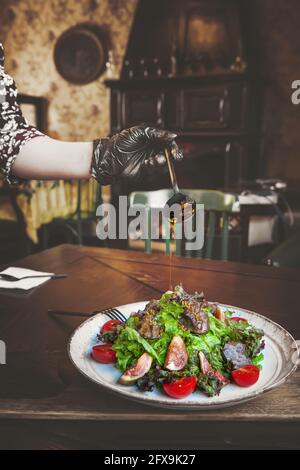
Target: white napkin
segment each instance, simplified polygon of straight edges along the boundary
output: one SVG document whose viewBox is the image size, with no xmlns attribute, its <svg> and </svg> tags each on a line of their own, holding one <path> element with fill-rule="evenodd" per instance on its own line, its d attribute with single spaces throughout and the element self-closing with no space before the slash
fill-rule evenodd
<svg viewBox="0 0 300 470">
<path fill-rule="evenodd" d="M 49 277 L 25 279 L 16 281 L 8 281 L 0 279 L 0 288 L 11 289 L 19 289 L 27 291 L 44 283 L 48 281 L 53 273 L 43 272 L 22 268 L 13 267 L 9 267 L 0 273 L 12 275 L 18 278 L 21 278 L 26 276 L 41 275 L 49 274 Z"/>
</svg>

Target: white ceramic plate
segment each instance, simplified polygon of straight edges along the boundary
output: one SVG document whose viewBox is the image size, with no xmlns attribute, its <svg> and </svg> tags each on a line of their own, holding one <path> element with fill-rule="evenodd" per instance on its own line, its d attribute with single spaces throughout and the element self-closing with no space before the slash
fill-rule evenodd
<svg viewBox="0 0 300 470">
<path fill-rule="evenodd" d="M 90 358 L 90 351 L 97 342 L 97 334 L 100 328 L 109 319 L 101 313 L 96 315 L 81 324 L 76 330 L 70 340 L 68 348 L 70 358 L 80 372 L 92 381 L 127 398 L 147 404 L 177 409 L 210 409 L 235 405 L 252 399 L 284 383 L 297 367 L 292 359 L 297 357 L 297 345 L 294 339 L 284 328 L 263 316 L 254 312 L 231 306 L 219 304 L 222 309 L 234 311 L 234 315 L 244 317 L 255 326 L 265 332 L 265 344 L 263 368 L 257 383 L 250 387 L 244 388 L 231 384 L 224 387 L 219 395 L 211 398 L 198 391 L 181 400 L 171 398 L 156 390 L 152 392 L 141 392 L 134 386 L 125 386 L 118 383 L 118 379 L 121 374 L 113 365 L 104 365 L 97 363 Z M 138 302 L 117 307 L 126 317 L 139 309 L 143 309 L 147 302 Z"/>
</svg>

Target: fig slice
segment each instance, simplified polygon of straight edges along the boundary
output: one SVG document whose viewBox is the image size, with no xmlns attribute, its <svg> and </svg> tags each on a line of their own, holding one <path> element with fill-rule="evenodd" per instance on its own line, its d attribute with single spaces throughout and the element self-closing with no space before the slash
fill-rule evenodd
<svg viewBox="0 0 300 470">
<path fill-rule="evenodd" d="M 165 368 L 171 371 L 178 371 L 184 369 L 188 361 L 188 354 L 183 339 L 179 336 L 174 336 L 168 348 L 165 361 Z"/>
<path fill-rule="evenodd" d="M 200 364 L 202 373 L 206 376 L 215 378 L 225 385 L 229 383 L 230 381 L 220 372 L 214 369 L 213 368 L 202 351 L 200 351 L 199 354 Z"/>
<path fill-rule="evenodd" d="M 226 324 L 227 324 L 227 319 L 225 314 L 222 310 L 218 305 L 216 307 L 214 304 L 213 309 L 213 314 L 217 319 Z"/>
<path fill-rule="evenodd" d="M 127 370 L 124 374 L 120 377 L 119 382 L 124 385 L 130 385 L 132 384 L 149 372 L 150 369 L 152 364 L 152 357 L 146 352 L 145 351 L 140 357 L 135 365 Z"/>
</svg>

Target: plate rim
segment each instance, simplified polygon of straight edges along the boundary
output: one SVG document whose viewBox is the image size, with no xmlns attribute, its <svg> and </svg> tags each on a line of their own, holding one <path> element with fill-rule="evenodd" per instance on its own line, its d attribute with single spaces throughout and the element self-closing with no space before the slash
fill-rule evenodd
<svg viewBox="0 0 300 470">
<path fill-rule="evenodd" d="M 101 314 L 103 310 L 99 310 L 99 313 L 83 321 L 72 333 L 67 344 L 67 350 L 69 358 L 72 363 L 79 372 L 91 382 L 112 392 L 115 394 L 135 402 L 149 406 L 160 407 L 178 410 L 192 411 L 197 410 L 205 410 L 235 406 L 252 400 L 284 384 L 298 368 L 297 361 L 285 376 L 275 382 L 238 399 L 228 400 L 223 400 L 218 402 L 205 404 L 197 403 L 189 403 L 179 399 L 168 402 L 156 398 L 146 397 L 139 398 L 126 391 L 126 386 L 123 392 L 114 384 L 108 384 L 103 381 L 100 382 L 94 379 L 79 367 L 74 360 L 71 353 L 71 343 L 78 330 Z M 257 312 L 240 307 L 213 301 L 208 301 L 211 303 L 216 303 L 222 307 L 243 311 L 251 315 L 257 316 L 279 328 L 282 332 L 290 338 L 291 342 L 295 347 L 295 352 L 299 354 L 299 348 L 295 339 L 292 334 L 287 331 L 284 327 L 271 319 Z M 129 306 L 135 304 L 146 303 L 150 300 L 142 300 L 120 305 L 112 308 L 120 308 Z"/>
</svg>

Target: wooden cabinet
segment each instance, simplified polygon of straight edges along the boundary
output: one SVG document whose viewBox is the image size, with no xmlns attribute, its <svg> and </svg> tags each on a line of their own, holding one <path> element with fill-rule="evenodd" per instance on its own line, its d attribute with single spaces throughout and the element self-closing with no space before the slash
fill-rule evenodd
<svg viewBox="0 0 300 470">
<path fill-rule="evenodd" d="M 130 90 L 122 96 L 122 115 L 123 127 L 129 127 L 141 122 L 146 122 L 149 126 L 161 127 L 164 123 L 164 112 L 163 108 L 164 104 L 164 92 L 159 90 Z"/>
<path fill-rule="evenodd" d="M 149 83 L 153 88 L 145 89 L 143 85 L 147 85 L 147 81 L 134 80 L 126 82 L 119 82 L 120 87 L 118 89 L 118 82 L 106 82 L 111 89 L 111 127 L 115 130 L 145 122 L 150 125 L 161 127 L 165 126 L 172 129 L 185 132 L 192 131 L 242 131 L 245 126 L 245 117 L 247 113 L 247 104 L 248 85 L 244 82 L 231 84 L 225 82 L 211 86 L 199 83 L 196 87 L 191 81 L 191 86 L 186 86 L 190 81 L 185 79 L 181 84 L 179 80 L 175 86 L 173 81 L 163 80 L 156 80 Z"/>
<path fill-rule="evenodd" d="M 225 84 L 222 86 L 207 86 L 182 90 L 180 94 L 181 106 L 182 110 L 180 128 L 188 130 L 200 130 L 204 129 L 221 130 L 232 130 L 243 127 L 243 93 L 246 93 L 246 89 L 241 86 L 233 86 Z"/>
<path fill-rule="evenodd" d="M 228 88 L 201 88 L 181 91 L 182 107 L 183 110 L 181 127 L 188 130 L 201 129 L 223 129 L 228 127 L 228 122 L 230 114 L 228 92 Z"/>
<path fill-rule="evenodd" d="M 178 142 L 183 148 L 186 159 L 180 170 L 180 185 L 185 187 L 218 188 L 222 189 L 239 188 L 243 179 L 250 179 L 256 176 L 258 167 L 259 117 L 259 88 L 243 74 L 229 74 L 224 76 L 168 78 L 154 79 L 117 80 L 106 82 L 111 91 L 111 131 L 116 132 L 124 128 L 143 123 L 171 130 L 178 134 Z M 168 184 L 167 178 L 161 177 L 150 183 L 149 189 L 163 187 Z"/>
</svg>

